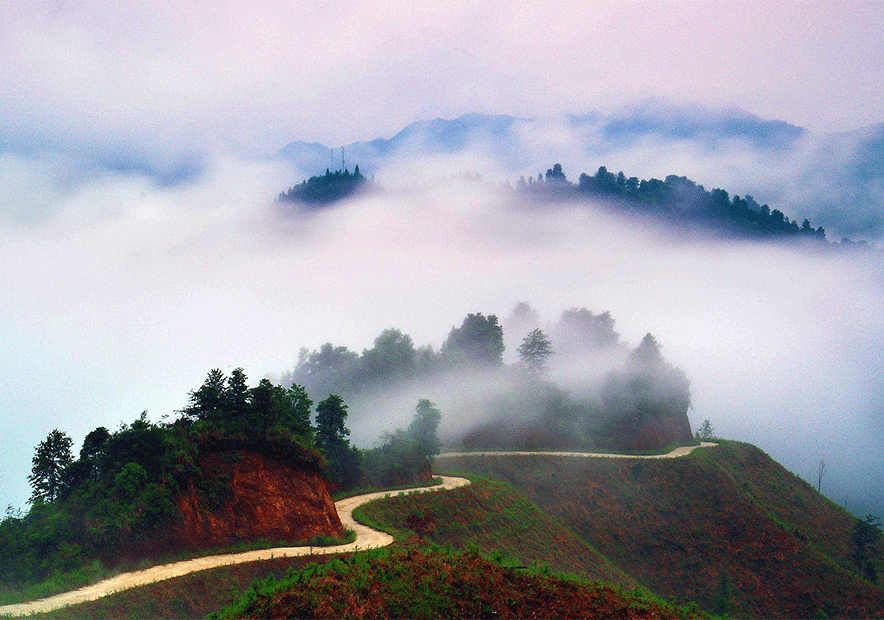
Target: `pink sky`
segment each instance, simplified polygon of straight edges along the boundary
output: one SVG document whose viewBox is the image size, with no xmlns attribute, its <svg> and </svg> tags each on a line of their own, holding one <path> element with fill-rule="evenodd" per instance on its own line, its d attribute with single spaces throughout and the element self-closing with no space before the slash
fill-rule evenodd
<svg viewBox="0 0 884 620">
<path fill-rule="evenodd" d="M 786 120 L 821 133 L 858 128 L 884 120 L 884 100 L 878 95 L 884 82 L 884 2 L 637 2 L 607 1 L 580 3 L 474 1 L 357 3 L 353 2 L 128 2 L 0 0 L 0 97 L 5 107 L 0 130 L 69 141 L 110 140 L 132 145 L 182 148 L 222 146 L 246 153 L 271 151 L 293 138 L 339 143 L 388 135 L 415 119 L 456 116 L 471 111 L 527 116 L 606 109 L 651 96 L 715 106 L 739 106 L 762 117 Z"/>
</svg>

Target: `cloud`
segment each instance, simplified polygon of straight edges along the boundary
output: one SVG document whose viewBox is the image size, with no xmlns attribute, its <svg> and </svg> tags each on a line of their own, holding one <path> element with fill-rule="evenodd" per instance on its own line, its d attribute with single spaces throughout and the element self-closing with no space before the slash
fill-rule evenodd
<svg viewBox="0 0 884 620">
<path fill-rule="evenodd" d="M 708 416 L 723 435 L 754 441 L 805 478 L 820 458 L 826 458 L 830 496 L 851 506 L 881 508 L 884 502 L 872 489 L 884 487 L 878 457 L 884 443 L 880 406 L 884 374 L 879 357 L 884 329 L 879 309 L 884 301 L 880 263 L 863 258 L 808 254 L 782 247 L 685 239 L 680 241 L 586 206 L 537 209 L 503 200 L 495 190 L 478 191 L 474 184 L 377 195 L 304 216 L 270 201 L 291 179 L 279 163 L 216 158 L 203 176 L 189 184 L 163 187 L 135 174 L 103 177 L 59 196 L 47 190 L 53 216 L 28 226 L 0 223 L 0 258 L 5 266 L 1 335 L 5 353 L 0 371 L 0 415 L 10 430 L 0 447 L 5 501 L 20 504 L 27 497 L 26 476 L 32 448 L 56 425 L 79 439 L 98 424 L 113 427 L 147 409 L 154 420 L 179 408 L 211 367 L 244 367 L 253 380 L 291 368 L 301 347 L 315 348 L 328 340 L 361 351 L 386 327 L 399 327 L 419 344 L 439 346 L 449 330 L 469 312 L 497 313 L 502 319 L 518 301 L 528 300 L 548 322 L 564 309 L 585 306 L 596 312 L 610 310 L 625 341 L 634 346 L 648 330 L 663 344 L 665 356 L 688 373 L 694 396 L 693 424 Z M 350 426 L 360 427 L 359 413 L 354 411 Z M 404 423 L 390 414 L 390 427 Z M 405 421 L 414 405 L 401 412 Z"/>
</svg>

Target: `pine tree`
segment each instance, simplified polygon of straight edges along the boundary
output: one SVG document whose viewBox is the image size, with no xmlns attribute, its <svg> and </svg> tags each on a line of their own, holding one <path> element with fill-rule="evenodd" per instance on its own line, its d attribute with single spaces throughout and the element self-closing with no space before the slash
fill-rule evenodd
<svg viewBox="0 0 884 620">
<path fill-rule="evenodd" d="M 40 502 L 54 502 L 58 499 L 63 489 L 64 471 L 73 461 L 71 449 L 73 444 L 72 440 L 63 432 L 57 429 L 53 429 L 44 441 L 37 446 L 32 461 L 32 472 L 29 476 L 29 481 L 33 489 L 32 495 L 29 501 L 33 503 Z"/>
</svg>

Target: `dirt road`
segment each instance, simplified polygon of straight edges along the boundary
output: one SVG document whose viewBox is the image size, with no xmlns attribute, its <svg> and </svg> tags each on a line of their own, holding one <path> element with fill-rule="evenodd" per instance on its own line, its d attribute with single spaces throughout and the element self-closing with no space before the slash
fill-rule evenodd
<svg viewBox="0 0 884 620">
<path fill-rule="evenodd" d="M 334 502 L 343 527 L 353 529 L 356 533 L 356 539 L 350 544 L 325 547 L 282 547 L 198 558 L 154 567 L 149 569 L 122 574 L 87 587 L 35 601 L 11 605 L 0 606 L 0 615 L 19 616 L 50 611 L 62 607 L 94 600 L 116 592 L 212 568 L 273 558 L 342 553 L 381 547 L 391 544 L 394 540 L 388 534 L 374 530 L 356 522 L 352 514 L 355 508 L 374 499 L 414 492 L 428 492 L 454 489 L 471 483 L 465 478 L 442 476 L 442 485 L 393 491 L 384 491 L 356 496 Z M 523 452 L 519 451 L 452 453 L 439 454 L 437 458 L 476 455 L 546 455 L 585 458 L 661 459 L 681 457 L 700 447 L 712 447 L 714 443 L 703 442 L 698 446 L 684 446 L 662 455 L 629 455 L 573 452 Z"/>
<path fill-rule="evenodd" d="M 436 458 L 440 458 L 483 455 L 481 456 L 532 455 L 541 455 L 586 458 L 611 458 L 634 459 L 661 459 L 681 457 L 691 453 L 694 449 L 711 447 L 718 444 L 707 442 L 701 442 L 700 445 L 678 447 L 666 454 L 654 455 L 634 455 L 599 453 L 550 451 L 498 451 L 476 452 L 460 452 L 439 454 Z"/>
</svg>

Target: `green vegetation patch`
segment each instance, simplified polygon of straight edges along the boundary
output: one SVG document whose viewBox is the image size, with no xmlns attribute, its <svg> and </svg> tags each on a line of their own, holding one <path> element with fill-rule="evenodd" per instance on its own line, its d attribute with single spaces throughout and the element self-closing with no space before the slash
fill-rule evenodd
<svg viewBox="0 0 884 620">
<path fill-rule="evenodd" d="M 305 567 L 281 581 L 270 579 L 256 585 L 235 605 L 212 617 L 225 618 L 475 618 L 693 618 L 702 616 L 695 611 L 657 603 L 601 585 L 506 567 L 485 558 L 476 552 L 458 553 L 449 551 L 411 548 L 392 550 L 387 549 L 353 555 L 346 559 Z"/>
<path fill-rule="evenodd" d="M 376 500 L 354 510 L 354 517 L 361 522 L 390 533 L 398 543 L 424 541 L 459 549 L 471 548 L 509 558 L 518 563 L 530 565 L 546 564 L 556 572 L 569 572 L 627 587 L 636 587 L 636 581 L 615 567 L 591 546 L 554 518 L 546 514 L 524 496 L 507 484 L 471 475 L 472 485 L 441 493 L 418 493 Z"/>
</svg>

